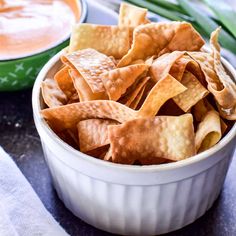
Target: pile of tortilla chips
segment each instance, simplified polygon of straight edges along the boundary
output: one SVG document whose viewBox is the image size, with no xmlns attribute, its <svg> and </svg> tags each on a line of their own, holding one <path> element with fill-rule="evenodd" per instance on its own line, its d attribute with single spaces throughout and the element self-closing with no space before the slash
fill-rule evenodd
<svg viewBox="0 0 236 236">
<path fill-rule="evenodd" d="M 74 27 L 69 48 L 65 52 L 61 59 L 63 65 L 53 78 L 47 78 L 42 83 L 42 93 L 44 101 L 48 108 L 42 110 L 42 115 L 54 131 L 65 141 L 82 152 L 107 161 L 125 164 L 158 164 L 186 159 L 215 145 L 229 129 L 236 117 L 236 85 L 227 73 L 221 63 L 220 47 L 217 41 L 220 29 L 213 32 L 210 39 L 211 51 L 207 53 L 201 49 L 205 42 L 191 24 L 184 22 L 151 23 L 147 18 L 147 10 L 123 3 L 121 6 L 118 26 L 108 26 L 89 24 L 79 24 Z"/>
</svg>

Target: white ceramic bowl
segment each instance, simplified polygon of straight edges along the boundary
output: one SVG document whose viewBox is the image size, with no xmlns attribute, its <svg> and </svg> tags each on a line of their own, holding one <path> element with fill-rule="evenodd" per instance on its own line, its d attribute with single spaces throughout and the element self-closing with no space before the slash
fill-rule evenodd
<svg viewBox="0 0 236 236">
<path fill-rule="evenodd" d="M 114 233 L 126 235 L 153 235 L 166 233 L 175 230 L 179 229 L 191 223 L 204 214 L 212 205 L 218 196 L 222 187 L 228 169 L 234 152 L 236 140 L 236 124 L 231 130 L 219 143 L 212 148 L 206 151 L 188 159 L 174 163 L 160 165 L 146 166 L 133 166 L 116 164 L 100 160 L 84 154 L 74 149 L 60 139 L 49 127 L 40 114 L 41 106 L 43 105 L 40 90 L 40 84 L 45 78 L 53 76 L 55 72 L 61 64 L 59 60 L 60 55 L 56 54 L 44 67 L 38 76 L 35 83 L 33 91 L 33 108 L 35 124 L 41 139 L 45 157 L 53 179 L 54 185 L 59 196 L 66 206 L 69 209 L 77 216 L 86 222 L 100 229 Z M 229 72 L 236 78 L 236 72 L 233 68 L 224 58 L 222 62 Z"/>
</svg>

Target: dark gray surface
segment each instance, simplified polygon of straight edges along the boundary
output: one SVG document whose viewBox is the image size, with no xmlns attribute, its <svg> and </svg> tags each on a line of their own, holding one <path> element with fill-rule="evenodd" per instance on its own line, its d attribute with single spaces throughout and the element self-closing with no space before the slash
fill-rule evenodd
<svg viewBox="0 0 236 236">
<path fill-rule="evenodd" d="M 63 204 L 58 198 L 56 193 L 53 188 L 50 176 L 47 168 L 44 159 L 39 138 L 35 128 L 32 116 L 31 101 L 31 91 L 23 91 L 25 92 L 4 93 L 0 93 L 0 144 L 14 159 L 46 207 L 60 224 L 64 227 L 69 234 L 73 236 L 97 236 L 101 235 L 108 236 L 109 234 L 96 229 L 77 218 L 65 208 Z M 194 223 L 178 231 L 168 234 L 170 236 L 204 236 L 202 235 L 232 236 L 236 235 L 236 160 L 234 159 L 229 170 L 223 190 L 219 198 L 211 209 L 202 217 Z"/>
</svg>

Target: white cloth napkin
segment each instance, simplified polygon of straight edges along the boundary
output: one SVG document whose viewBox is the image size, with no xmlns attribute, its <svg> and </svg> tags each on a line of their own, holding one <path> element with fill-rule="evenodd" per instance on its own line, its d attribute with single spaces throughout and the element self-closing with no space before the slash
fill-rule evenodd
<svg viewBox="0 0 236 236">
<path fill-rule="evenodd" d="M 4 151 L 0 146 L 0 236 L 5 236 L 64 236 L 68 235 L 60 226 L 54 219 L 46 209 L 26 179 L 20 171 L 9 155 L 4 152 Z"/>
</svg>

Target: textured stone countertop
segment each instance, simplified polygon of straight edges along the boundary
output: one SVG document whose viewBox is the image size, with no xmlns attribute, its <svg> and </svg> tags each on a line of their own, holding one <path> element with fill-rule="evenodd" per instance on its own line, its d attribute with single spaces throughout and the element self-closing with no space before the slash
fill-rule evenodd
<svg viewBox="0 0 236 236">
<path fill-rule="evenodd" d="M 51 179 L 46 165 L 44 159 L 40 141 L 33 122 L 31 104 L 31 91 L 22 91 L 24 92 L 4 93 L 0 93 L 0 145 L 11 155 L 38 195 L 46 207 L 60 224 L 64 227 L 69 234 L 73 236 L 77 235 L 84 236 L 97 236 L 101 235 L 105 236 L 109 234 L 99 230 L 83 222 L 68 211 L 58 197 L 52 185 Z M 221 195 L 210 210 L 202 217 L 194 223 L 178 231 L 172 233 L 167 235 L 174 236 L 209 236 L 213 235 L 220 236 L 232 236 L 236 235 L 236 158 L 234 158 L 227 176 Z"/>
</svg>

